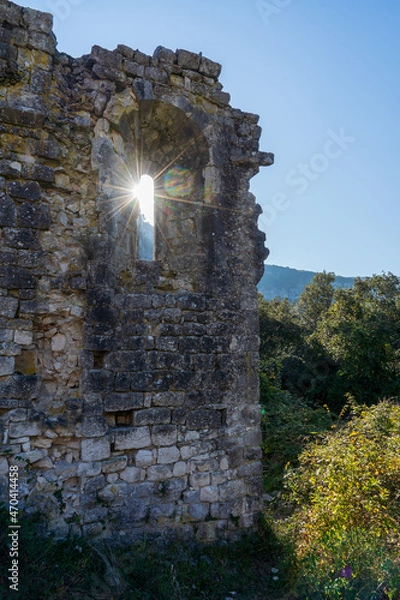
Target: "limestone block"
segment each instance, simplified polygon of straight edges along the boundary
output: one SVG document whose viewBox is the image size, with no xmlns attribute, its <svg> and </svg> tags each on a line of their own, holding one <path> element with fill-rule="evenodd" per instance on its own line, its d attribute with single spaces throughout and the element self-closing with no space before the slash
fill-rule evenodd
<svg viewBox="0 0 400 600">
<path fill-rule="evenodd" d="M 105 411 L 108 412 L 127 411 L 125 410 L 137 409 L 143 407 L 143 394 L 139 393 L 113 393 L 106 396 L 105 401 Z"/>
<path fill-rule="evenodd" d="M 49 457 L 46 457 L 42 459 L 35 463 L 35 467 L 44 470 L 51 469 L 55 466 L 54 465 L 52 461 Z"/>
<path fill-rule="evenodd" d="M 38 183 L 33 181 L 32 182 L 28 182 L 12 181 L 7 185 L 7 189 L 10 196 L 20 199 L 25 199 L 31 201 L 35 201 L 40 199 L 41 195 L 41 189 Z"/>
<path fill-rule="evenodd" d="M 1 191 L 0 196 L 0 227 L 16 227 L 17 223 L 17 208 L 11 198 L 5 194 L 4 195 Z"/>
<path fill-rule="evenodd" d="M 9 469 L 8 462 L 6 458 L 0 458 L 0 474 L 1 476 L 8 475 L 9 471 Z"/>
<path fill-rule="evenodd" d="M 77 472 L 78 466 L 76 463 L 70 464 L 64 461 L 58 461 L 54 466 L 58 481 L 67 481 L 67 480 L 77 476 Z"/>
<path fill-rule="evenodd" d="M 218 502 L 219 498 L 219 487 L 217 486 L 205 486 L 200 489 L 200 498 L 202 502 Z"/>
<path fill-rule="evenodd" d="M 174 407 L 181 406 L 184 402 L 184 394 L 180 392 L 161 392 L 154 395 L 152 401 L 153 406 L 159 406 Z"/>
<path fill-rule="evenodd" d="M 171 421 L 171 412 L 169 408 L 151 408 L 149 409 L 135 411 L 134 416 L 134 424 L 137 426 L 143 425 L 162 424 L 169 424 Z"/>
<path fill-rule="evenodd" d="M 100 462 L 90 462 L 88 463 L 80 463 L 78 466 L 78 471 L 77 469 L 78 476 L 94 477 L 100 474 L 102 470 L 102 463 Z"/>
<path fill-rule="evenodd" d="M 14 298 L 0 297 L 0 317 L 10 318 L 11 319 L 15 317 L 18 306 L 18 299 Z M 0 200 L 1 202 L 1 197 Z"/>
<path fill-rule="evenodd" d="M 156 460 L 156 451 L 148 450 L 139 450 L 136 455 L 135 460 L 135 465 L 138 467 L 146 468 L 154 464 Z"/>
<path fill-rule="evenodd" d="M 139 481 L 143 481 L 145 479 L 146 473 L 144 469 L 133 467 L 128 467 L 121 471 L 119 477 L 125 481 L 129 483 L 134 483 Z"/>
<path fill-rule="evenodd" d="M 149 481 L 162 481 L 171 478 L 173 475 L 173 470 L 171 466 L 167 465 L 155 465 L 148 468 L 147 475 Z"/>
<path fill-rule="evenodd" d="M 183 461 L 179 461 L 174 465 L 173 470 L 173 476 L 176 477 L 180 477 L 186 474 L 187 472 L 187 464 Z"/>
<path fill-rule="evenodd" d="M 192 519 L 196 521 L 203 521 L 209 514 L 210 505 L 207 503 L 195 503 L 191 504 L 189 509 L 189 513 Z"/>
<path fill-rule="evenodd" d="M 190 485 L 194 488 L 198 488 L 206 486 L 209 486 L 210 482 L 210 474 L 208 473 L 193 473 L 190 477 Z"/>
<path fill-rule="evenodd" d="M 243 497 L 246 491 L 244 482 L 240 480 L 231 480 L 224 483 L 220 486 L 220 500 L 223 501 L 231 500 Z"/>
<path fill-rule="evenodd" d="M 11 422 L 9 428 L 9 432 L 10 438 L 20 438 L 26 436 L 28 437 L 33 436 L 37 436 L 41 434 L 41 428 L 40 424 L 36 423 L 26 422 Z"/>
<path fill-rule="evenodd" d="M 15 372 L 22 375 L 35 375 L 37 371 L 36 362 L 36 355 L 35 351 L 23 351 L 20 355 L 15 357 Z M 21 334 L 25 334 L 18 337 L 16 334 L 15 338 L 21 340 L 20 345 L 22 341 L 32 343 L 27 341 L 30 339 L 32 340 L 32 332 L 21 332 Z M 16 330 L 15 334 L 19 333 Z"/>
<path fill-rule="evenodd" d="M 152 427 L 152 437 L 151 435 L 152 443 L 156 446 L 169 446 L 174 444 L 177 440 L 177 427 L 173 425 L 156 425 Z"/>
<path fill-rule="evenodd" d="M 65 349 L 67 341 L 67 339 L 65 335 L 61 333 L 57 333 L 51 340 L 51 348 L 53 352 L 61 352 Z"/>
<path fill-rule="evenodd" d="M 150 520 L 152 519 L 156 520 L 169 517 L 172 517 L 175 511 L 175 503 L 164 503 L 157 506 L 151 507 L 150 512 Z"/>
<path fill-rule="evenodd" d="M 217 80 L 221 72 L 222 65 L 205 57 L 202 57 L 200 63 L 199 72 L 203 74 L 204 76 L 209 77 L 215 80 Z"/>
<path fill-rule="evenodd" d="M 45 457 L 45 450 L 36 449 L 34 450 L 28 451 L 20 453 L 18 456 L 19 459 L 28 463 L 33 464 L 39 461 Z"/>
<path fill-rule="evenodd" d="M 14 357 L 10 357 L 0 356 L 0 376 L 10 375 L 14 373 L 15 360 Z"/>
<path fill-rule="evenodd" d="M 32 344 L 33 340 L 33 331 L 16 330 L 14 336 L 14 342 L 17 344 L 24 345 L 28 345 Z"/>
<path fill-rule="evenodd" d="M 162 46 L 158 46 L 155 50 L 153 54 L 153 57 L 161 62 L 171 63 L 171 64 L 175 62 L 177 58 L 176 53 L 173 51 Z"/>
<path fill-rule="evenodd" d="M 94 439 L 86 439 L 82 440 L 81 453 L 82 460 L 86 462 L 91 462 L 105 459 L 109 458 L 110 454 L 110 443 L 108 439 L 104 438 L 96 438 Z"/>
<path fill-rule="evenodd" d="M 128 460 L 127 456 L 116 456 L 102 462 L 101 468 L 103 473 L 111 473 L 118 472 L 125 468 L 127 464 Z"/>
<path fill-rule="evenodd" d="M 174 463 L 178 461 L 180 457 L 180 453 L 179 449 L 175 446 L 171 446 L 163 448 L 159 448 L 158 452 L 157 461 L 158 464 L 167 464 Z"/>
<path fill-rule="evenodd" d="M 16 408 L 18 409 L 11 410 L 9 411 L 8 416 L 11 422 L 12 421 L 25 421 L 27 418 L 28 412 L 26 409 Z"/>
<path fill-rule="evenodd" d="M 200 63 L 200 55 L 194 53 L 189 51 L 181 49 L 177 51 L 178 55 L 177 64 L 183 68 L 193 70 L 195 71 L 199 69 Z"/>
<path fill-rule="evenodd" d="M 132 428 L 124 428 L 120 430 L 115 432 L 115 450 L 139 449 L 147 447 L 151 444 L 150 431 L 149 427 L 134 427 Z"/>
</svg>

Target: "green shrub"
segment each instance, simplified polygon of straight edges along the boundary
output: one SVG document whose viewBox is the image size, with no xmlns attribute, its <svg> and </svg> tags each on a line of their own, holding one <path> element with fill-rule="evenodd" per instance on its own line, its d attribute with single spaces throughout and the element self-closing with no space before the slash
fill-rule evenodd
<svg viewBox="0 0 400 600">
<path fill-rule="evenodd" d="M 289 463 L 293 466 L 297 465 L 299 455 L 308 441 L 320 433 L 329 429 L 332 425 L 332 419 L 328 410 L 321 407 L 313 408 L 305 401 L 279 389 L 265 382 L 267 375 L 264 371 L 261 376 L 262 424 L 263 435 L 264 475 L 264 487 L 267 492 L 282 490 L 285 468 Z M 268 393 L 262 393 L 267 387 Z"/>
<path fill-rule="evenodd" d="M 377 584 L 388 581 L 388 598 L 400 598 L 400 404 L 393 402 L 385 401 L 371 408 L 361 407 L 350 421 L 311 444 L 300 456 L 300 467 L 287 471 L 286 480 L 288 500 L 294 507 L 293 515 L 282 525 L 293 541 L 297 555 L 301 577 L 298 588 L 311 599 L 369 599 Z"/>
</svg>

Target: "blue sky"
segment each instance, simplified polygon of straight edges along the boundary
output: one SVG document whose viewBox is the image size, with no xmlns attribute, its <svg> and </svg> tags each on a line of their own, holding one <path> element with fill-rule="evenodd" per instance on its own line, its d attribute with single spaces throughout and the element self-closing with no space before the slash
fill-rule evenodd
<svg viewBox="0 0 400 600">
<path fill-rule="evenodd" d="M 400 85 L 399 68 L 400 44 L 400 2 L 395 0 L 156 0 L 28 0 L 19 4 L 54 13 L 59 50 L 77 56 L 89 53 L 93 44 L 112 49 L 121 43 L 151 54 L 158 45 L 200 52 L 224 65 L 220 80 L 232 98 L 232 106 L 259 114 L 262 128 L 261 149 L 275 152 L 275 165 L 262 170 L 252 181 L 252 189 L 264 210 L 259 227 L 266 232 L 270 263 L 315 271 L 327 270 L 342 275 L 367 275 L 390 271 L 399 275 L 400 237 L 399 166 L 400 144 Z"/>
</svg>

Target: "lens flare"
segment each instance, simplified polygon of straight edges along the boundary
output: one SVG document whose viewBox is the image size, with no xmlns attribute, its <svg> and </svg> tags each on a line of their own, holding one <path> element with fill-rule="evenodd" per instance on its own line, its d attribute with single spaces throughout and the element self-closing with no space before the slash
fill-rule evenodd
<svg viewBox="0 0 400 600">
<path fill-rule="evenodd" d="M 143 217 L 145 222 L 149 223 L 150 225 L 154 226 L 154 182 L 153 178 L 146 174 L 141 176 L 139 183 L 135 186 L 134 191 L 134 196 L 138 199 L 139 205 L 139 209 L 140 213 Z"/>
<path fill-rule="evenodd" d="M 194 176 L 189 169 L 181 167 L 173 167 L 167 171 L 164 177 L 164 188 L 166 193 L 173 198 L 186 198 L 191 195 L 194 187 Z"/>
</svg>

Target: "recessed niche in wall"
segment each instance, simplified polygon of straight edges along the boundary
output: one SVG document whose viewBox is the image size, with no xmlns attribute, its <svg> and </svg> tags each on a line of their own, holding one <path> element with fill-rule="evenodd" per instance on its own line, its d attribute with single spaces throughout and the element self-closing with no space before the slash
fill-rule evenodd
<svg viewBox="0 0 400 600">
<path fill-rule="evenodd" d="M 114 427 L 128 427 L 133 425 L 133 410 L 128 410 L 126 411 L 119 411 L 112 413 L 106 413 L 105 417 L 107 422 L 109 426 Z"/>
</svg>

